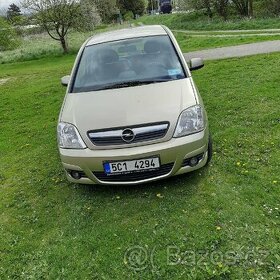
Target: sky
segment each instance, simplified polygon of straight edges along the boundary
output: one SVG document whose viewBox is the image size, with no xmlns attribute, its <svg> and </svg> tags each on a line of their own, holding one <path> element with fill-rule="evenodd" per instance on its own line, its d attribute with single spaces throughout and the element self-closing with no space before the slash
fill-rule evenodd
<svg viewBox="0 0 280 280">
<path fill-rule="evenodd" d="M 18 5 L 19 5 L 21 0 L 0 0 L 0 9 L 7 8 L 10 4 L 14 3 Z"/>
</svg>

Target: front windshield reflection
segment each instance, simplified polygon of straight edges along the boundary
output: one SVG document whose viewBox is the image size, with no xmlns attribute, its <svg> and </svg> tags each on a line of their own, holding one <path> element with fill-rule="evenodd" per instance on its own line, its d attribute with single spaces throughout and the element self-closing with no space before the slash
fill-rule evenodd
<svg viewBox="0 0 280 280">
<path fill-rule="evenodd" d="M 76 76 L 73 88 L 73 92 L 80 92 L 95 91 L 105 89 L 125 87 L 130 86 L 134 86 L 151 83 L 182 79 L 186 77 L 184 71 L 173 46 L 168 36 L 154 36 L 103 43 L 86 47 L 82 56 Z"/>
</svg>

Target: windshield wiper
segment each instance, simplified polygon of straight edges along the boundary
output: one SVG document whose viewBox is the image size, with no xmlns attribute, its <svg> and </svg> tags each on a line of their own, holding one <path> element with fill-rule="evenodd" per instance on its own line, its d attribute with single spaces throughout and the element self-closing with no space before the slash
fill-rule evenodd
<svg viewBox="0 0 280 280">
<path fill-rule="evenodd" d="M 154 80 L 147 80 L 131 81 L 127 81 L 119 83 L 111 84 L 99 87 L 99 88 L 95 90 L 99 90 L 112 89 L 120 88 L 131 87 L 143 85 L 150 84 L 154 83 L 165 82 L 171 79 L 156 79 Z"/>
</svg>

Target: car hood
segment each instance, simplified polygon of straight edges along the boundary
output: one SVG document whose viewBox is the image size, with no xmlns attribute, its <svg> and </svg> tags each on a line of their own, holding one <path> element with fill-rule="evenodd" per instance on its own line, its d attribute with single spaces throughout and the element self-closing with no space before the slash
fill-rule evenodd
<svg viewBox="0 0 280 280">
<path fill-rule="evenodd" d="M 183 109 L 187 108 L 196 104 L 196 100 L 194 92 L 191 78 L 187 78 L 180 80 L 172 81 L 125 88 L 104 90 L 84 93 L 73 93 L 67 94 L 61 114 L 60 121 L 74 124 L 77 128 L 88 147 L 93 148 L 98 148 L 93 146 L 87 135 L 88 131 L 102 129 L 122 127 L 127 127 L 151 123 L 164 122 L 169 122 L 170 126 L 167 134 L 161 141 L 171 139 L 179 116 Z"/>
</svg>

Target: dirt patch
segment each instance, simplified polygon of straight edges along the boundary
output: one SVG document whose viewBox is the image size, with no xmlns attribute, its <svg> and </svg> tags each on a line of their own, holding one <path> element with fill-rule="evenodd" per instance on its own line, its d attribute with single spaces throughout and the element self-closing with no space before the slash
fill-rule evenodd
<svg viewBox="0 0 280 280">
<path fill-rule="evenodd" d="M 4 79 L 0 79 L 0 86 L 4 84 L 10 80 L 10 78 L 6 78 Z"/>
</svg>

